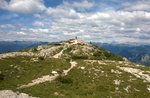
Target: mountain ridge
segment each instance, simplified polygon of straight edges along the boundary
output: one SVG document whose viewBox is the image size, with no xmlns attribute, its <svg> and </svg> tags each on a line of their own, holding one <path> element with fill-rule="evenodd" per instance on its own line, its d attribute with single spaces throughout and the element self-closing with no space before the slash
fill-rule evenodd
<svg viewBox="0 0 150 98">
<path fill-rule="evenodd" d="M 147 66 L 149 66 L 150 64 L 150 54 L 149 49 L 150 51 L 150 46 L 148 45 L 142 45 L 138 46 L 134 45 L 120 44 L 115 44 L 99 43 L 93 43 L 95 42 L 91 43 L 99 47 L 102 47 L 118 55 L 120 55 L 127 58 L 131 61 L 136 63 L 143 64 Z"/>
<path fill-rule="evenodd" d="M 150 97 L 150 74 L 149 76 L 150 71 L 149 67 L 133 63 L 122 57 L 116 55 L 102 48 L 99 48 L 83 41 L 76 39 L 71 39 L 69 40 L 51 44 L 38 46 L 37 48 L 26 49 L 21 51 L 8 53 L 0 55 L 0 97 L 3 96 L 7 97 L 12 91 L 8 90 L 12 90 L 15 92 L 19 92 L 19 94 L 26 93 L 24 98 L 29 98 L 32 96 L 42 98 L 71 98 L 69 97 L 76 98 L 102 98 L 100 97 L 106 98 L 127 97 L 134 98 L 135 95 L 138 98 L 142 98 L 140 97 L 146 98 Z M 21 98 L 20 96 L 16 98 Z M 11 95 L 14 96 L 14 93 Z"/>
</svg>

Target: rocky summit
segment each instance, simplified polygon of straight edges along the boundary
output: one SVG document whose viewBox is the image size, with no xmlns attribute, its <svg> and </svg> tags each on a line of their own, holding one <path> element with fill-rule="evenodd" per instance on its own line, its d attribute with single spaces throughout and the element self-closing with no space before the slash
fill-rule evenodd
<svg viewBox="0 0 150 98">
<path fill-rule="evenodd" d="M 83 41 L 76 39 L 69 39 L 71 40 L 63 41 L 59 42 L 41 46 L 39 46 L 36 48 L 27 49 L 16 52 L 12 52 L 3 54 L 0 54 L 0 98 L 150 98 L 150 68 L 145 66 L 133 63 L 126 59 L 120 56 L 114 54 L 102 48 L 99 48 Z"/>
</svg>

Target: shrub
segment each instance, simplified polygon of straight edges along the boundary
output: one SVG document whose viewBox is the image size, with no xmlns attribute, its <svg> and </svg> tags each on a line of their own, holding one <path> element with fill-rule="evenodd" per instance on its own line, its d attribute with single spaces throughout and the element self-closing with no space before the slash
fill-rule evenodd
<svg viewBox="0 0 150 98">
<path fill-rule="evenodd" d="M 93 53 L 93 56 L 98 57 L 102 55 L 102 52 L 101 51 L 97 51 Z"/>
<path fill-rule="evenodd" d="M 0 80 L 4 80 L 5 76 L 3 73 L 0 73 Z"/>
<path fill-rule="evenodd" d="M 72 59 L 88 59 L 88 56 L 86 55 L 72 55 Z"/>
<path fill-rule="evenodd" d="M 73 83 L 73 80 L 71 78 L 67 77 L 59 76 L 58 79 L 58 81 L 64 84 L 69 84 Z"/>
<path fill-rule="evenodd" d="M 40 60 L 44 60 L 44 58 L 45 57 L 41 56 L 37 58 Z"/>
<path fill-rule="evenodd" d="M 74 49 L 71 47 L 67 48 L 65 51 L 65 52 L 69 52 Z"/>
<path fill-rule="evenodd" d="M 34 49 L 31 51 L 36 52 L 38 51 L 37 48 L 32 48 Z"/>
<path fill-rule="evenodd" d="M 105 54 L 106 58 L 110 59 L 111 60 L 116 60 L 123 61 L 123 58 L 120 56 L 118 56 L 112 53 L 108 53 L 106 52 Z"/>
</svg>

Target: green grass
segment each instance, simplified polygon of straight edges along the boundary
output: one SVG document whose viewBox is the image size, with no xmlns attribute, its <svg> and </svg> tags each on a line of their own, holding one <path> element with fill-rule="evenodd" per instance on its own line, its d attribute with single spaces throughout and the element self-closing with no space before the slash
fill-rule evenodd
<svg viewBox="0 0 150 98">
<path fill-rule="evenodd" d="M 116 65 L 113 64 L 115 63 L 108 63 L 108 65 L 100 65 L 97 63 L 96 62 L 92 64 L 87 64 L 83 61 L 82 60 L 78 60 L 78 66 L 70 71 L 68 75 L 64 77 L 60 77 L 54 81 L 50 82 L 46 82 L 29 88 L 21 89 L 21 91 L 29 94 L 33 96 L 36 96 L 42 98 L 107 98 L 111 96 L 113 98 L 146 98 L 150 97 L 150 95 L 147 89 L 147 83 L 143 83 L 143 80 L 139 79 L 138 79 L 134 76 L 128 73 L 122 71 L 118 69 L 116 69 Z M 114 73 L 111 73 L 111 69 L 118 70 L 121 72 L 123 73 L 119 75 L 118 75 Z M 119 86 L 115 85 L 113 81 L 117 79 L 122 81 Z M 127 86 L 131 85 L 129 86 L 131 86 L 128 93 L 123 89 L 127 87 Z M 133 79 L 134 77 L 137 80 L 129 81 L 131 75 Z M 119 89 L 117 92 L 114 87 L 118 87 Z M 79 68 L 81 67 L 85 67 L 85 69 L 83 70 Z M 100 72 L 96 71 L 96 69 L 102 70 Z M 141 91 L 138 91 L 140 92 L 134 90 L 135 88 Z M 56 92 L 60 95 L 55 95 L 54 93 Z M 101 72 L 103 69 L 104 73 Z M 96 73 L 97 75 L 97 76 L 95 75 Z M 106 75 L 107 73 L 107 77 Z"/>
<path fill-rule="evenodd" d="M 4 80 L 0 80 L 0 89 L 11 89 L 15 90 L 19 85 L 23 85 L 23 84 L 31 82 L 31 80 L 35 79 L 44 75 L 51 74 L 52 70 L 55 70 L 61 72 L 62 70 L 70 67 L 70 63 L 68 61 L 60 59 L 52 59 L 48 58 L 40 61 L 36 63 L 30 61 L 31 57 L 14 57 L 16 58 L 11 58 L 0 60 L 0 71 L 5 75 Z"/>
<path fill-rule="evenodd" d="M 130 67 L 140 69 L 146 71 L 150 71 L 149 67 L 140 67 L 136 66 L 131 62 L 126 63 L 123 58 L 114 54 L 110 53 L 103 48 L 99 48 L 93 47 L 93 50 L 82 50 L 84 44 L 80 44 L 76 45 L 73 45 L 66 49 L 60 59 L 40 57 L 32 57 L 20 56 L 12 58 L 0 59 L 0 91 L 5 89 L 17 91 L 26 93 L 32 96 L 42 98 L 112 98 L 149 98 L 150 94 L 147 89 L 147 85 L 150 85 L 150 83 L 143 82 L 143 80 L 138 78 L 131 74 L 123 71 L 117 68 L 116 66 L 125 67 Z M 70 66 L 70 62 L 71 58 L 78 63 L 77 66 L 70 71 L 67 76 L 60 76 L 55 80 L 51 82 L 45 82 L 28 88 L 16 89 L 21 85 L 29 83 L 34 79 L 50 74 L 54 70 L 61 74 L 64 69 L 68 69 Z M 63 46 L 52 53 L 49 55 L 54 55 L 60 52 L 63 48 Z M 44 46 L 45 49 L 49 48 L 53 46 L 62 46 L 58 43 L 52 44 L 54 45 Z M 41 52 L 36 49 L 27 50 L 22 51 L 30 51 L 34 53 L 38 53 Z M 121 81 L 120 85 L 116 85 L 113 80 L 119 80 Z M 31 59 L 34 58 L 38 58 L 39 62 L 33 62 Z M 113 70 L 121 72 L 121 74 L 114 73 L 110 70 Z M 83 60 L 95 60 L 95 62 L 91 63 Z M 130 92 L 125 91 L 125 88 L 129 86 L 130 88 L 127 90 Z M 73 53 L 74 50 L 78 50 L 77 53 Z M 99 65 L 97 60 L 101 60 Z M 123 63 L 119 63 L 119 61 L 123 61 Z M 81 69 L 82 66 L 86 69 Z M 117 87 L 120 90 L 116 90 Z M 140 90 L 136 91 L 135 89 Z"/>
</svg>

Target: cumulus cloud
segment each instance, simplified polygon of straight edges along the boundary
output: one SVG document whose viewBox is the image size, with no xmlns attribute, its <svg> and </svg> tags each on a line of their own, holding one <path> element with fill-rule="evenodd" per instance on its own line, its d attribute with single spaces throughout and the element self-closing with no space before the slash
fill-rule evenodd
<svg viewBox="0 0 150 98">
<path fill-rule="evenodd" d="M 26 33 L 25 33 L 21 31 L 22 32 L 16 32 L 17 35 L 26 35 Z"/>
<path fill-rule="evenodd" d="M 69 2 L 65 1 L 64 4 L 65 7 L 73 8 L 79 10 L 79 11 L 83 11 L 87 9 L 89 9 L 93 7 L 94 7 L 95 3 L 96 2 L 90 2 L 86 0 L 84 0 L 80 2 Z"/>
<path fill-rule="evenodd" d="M 42 41 L 55 41 L 68 39 L 77 36 L 81 39 L 85 40 L 86 41 L 96 41 L 110 43 L 114 42 L 121 43 L 134 43 L 149 44 L 150 42 L 150 33 L 149 35 L 150 30 L 149 25 L 150 27 L 150 15 L 149 11 L 146 11 L 146 5 L 142 5 L 145 6 L 138 9 L 134 8 L 130 8 L 134 6 L 130 6 L 132 5 L 136 5 L 134 7 L 135 7 L 141 3 L 136 2 L 130 3 L 132 2 L 125 3 L 121 5 L 121 9 L 120 10 L 116 10 L 108 8 L 104 8 L 109 10 L 101 10 L 87 11 L 90 9 L 94 10 L 92 9 L 96 6 L 97 6 L 95 2 L 90 2 L 86 0 L 80 2 L 74 1 L 65 1 L 61 4 L 54 7 L 49 7 L 45 9 L 43 13 L 34 14 L 34 16 L 35 20 L 30 24 L 33 26 L 27 27 L 23 27 L 19 30 L 10 31 L 11 33 L 2 33 L 3 36 L 6 36 L 6 34 L 9 34 L 9 37 L 14 38 L 18 38 L 19 35 L 19 39 L 33 40 Z M 34 2 L 39 2 L 43 4 L 42 0 L 34 0 Z M 17 34 L 12 32 L 17 32 L 15 31 L 20 32 Z M 7 5 L 10 5 L 10 1 L 9 4 Z M 22 1 L 24 0 L 19 0 Z M 145 4 L 147 3 L 142 3 Z M 32 11 L 35 12 L 37 11 Z"/>
<path fill-rule="evenodd" d="M 0 3 L 0 8 L 14 12 L 21 13 L 25 13 L 23 14 L 30 13 L 38 13 L 46 9 L 45 4 L 44 6 L 44 1 L 42 0 L 10 0 L 10 2 L 6 2 L 5 0 L 1 0 Z"/>
<path fill-rule="evenodd" d="M 142 0 L 135 2 L 131 3 L 129 2 L 123 3 L 123 9 L 129 11 L 150 11 L 150 1 L 148 0 Z"/>
<path fill-rule="evenodd" d="M 142 43 L 142 41 L 147 42 L 142 39 L 140 41 L 140 38 L 141 36 L 150 38 L 150 34 L 146 34 L 146 32 L 150 32 L 150 29 L 146 28 L 150 25 L 148 21 L 150 21 L 150 14 L 149 12 L 139 11 L 130 12 L 126 11 L 109 11 L 107 12 L 88 13 L 82 13 L 76 12 L 76 16 L 80 15 L 81 17 L 73 18 L 75 19 L 70 18 L 66 18 L 62 17 L 58 19 L 57 17 L 55 21 L 50 28 L 50 32 L 60 33 L 61 32 L 62 33 L 61 36 L 65 36 L 67 35 L 71 37 L 77 36 L 84 40 L 99 41 L 111 42 L 115 41 L 119 43 L 132 42 Z M 148 40 L 147 41 L 148 44 L 150 41 Z M 55 14 L 51 14 L 49 15 L 53 15 Z"/>
<path fill-rule="evenodd" d="M 0 27 L 0 29 L 7 29 L 7 28 L 11 29 L 15 29 L 16 27 L 16 25 L 10 24 L 1 24 Z"/>
<path fill-rule="evenodd" d="M 33 24 L 33 26 L 42 27 L 44 27 L 44 23 L 40 21 L 35 21 Z"/>
<path fill-rule="evenodd" d="M 0 0 L 0 8 L 3 8 L 4 9 L 8 7 L 8 3 L 4 0 Z"/>
</svg>

